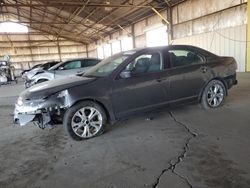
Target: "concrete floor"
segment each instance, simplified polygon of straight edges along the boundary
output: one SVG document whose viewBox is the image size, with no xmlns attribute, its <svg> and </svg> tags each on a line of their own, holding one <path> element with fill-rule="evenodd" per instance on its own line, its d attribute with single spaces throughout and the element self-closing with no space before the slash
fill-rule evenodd
<svg viewBox="0 0 250 188">
<path fill-rule="evenodd" d="M 238 74 L 239 84 L 231 90 L 224 106 L 215 110 L 204 110 L 198 105 L 183 106 L 176 109 L 154 112 L 124 121 L 109 127 L 105 135 L 83 142 L 76 142 L 69 139 L 61 126 L 51 130 L 41 130 L 31 125 L 24 127 L 12 126 L 12 118 L 13 104 L 19 92 L 23 89 L 23 84 L 0 87 L 0 188 L 16 187 L 21 188 L 33 187 L 50 188 L 72 187 L 79 188 L 98 187 L 102 188 L 107 187 L 113 188 L 134 187 L 186 188 L 190 187 L 201 188 L 250 188 L 250 135 L 250 74 Z M 154 117 L 150 121 L 148 117 Z"/>
</svg>

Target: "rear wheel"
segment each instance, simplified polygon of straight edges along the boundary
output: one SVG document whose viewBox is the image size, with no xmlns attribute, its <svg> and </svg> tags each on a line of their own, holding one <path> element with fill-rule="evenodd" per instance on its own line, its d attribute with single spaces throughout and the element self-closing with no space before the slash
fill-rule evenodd
<svg viewBox="0 0 250 188">
<path fill-rule="evenodd" d="M 202 106 L 206 109 L 213 108 L 217 108 L 223 105 L 226 95 L 226 88 L 224 84 L 219 80 L 213 80 L 208 83 L 208 84 L 205 88 L 202 94 L 201 103 Z"/>
<path fill-rule="evenodd" d="M 63 123 L 66 130 L 70 137 L 75 140 L 83 140 L 91 138 L 100 135 L 104 132 L 104 127 L 107 121 L 107 118 L 105 112 L 101 106 L 93 102 L 89 101 L 84 101 L 75 105 L 67 110 L 64 117 Z"/>
</svg>

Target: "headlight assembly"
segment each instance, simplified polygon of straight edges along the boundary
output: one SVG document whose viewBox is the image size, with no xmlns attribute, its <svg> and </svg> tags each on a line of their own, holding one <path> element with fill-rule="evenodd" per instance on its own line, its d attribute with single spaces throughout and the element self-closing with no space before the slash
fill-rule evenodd
<svg viewBox="0 0 250 188">
<path fill-rule="evenodd" d="M 56 98 L 62 98 L 68 96 L 68 91 L 66 90 L 64 90 L 58 93 L 57 94 Z"/>
<path fill-rule="evenodd" d="M 24 102 L 25 105 L 33 107 L 37 107 L 41 105 L 41 104 L 45 102 L 45 99 L 38 99 L 34 100 L 29 100 L 31 101 L 28 100 Z"/>
</svg>

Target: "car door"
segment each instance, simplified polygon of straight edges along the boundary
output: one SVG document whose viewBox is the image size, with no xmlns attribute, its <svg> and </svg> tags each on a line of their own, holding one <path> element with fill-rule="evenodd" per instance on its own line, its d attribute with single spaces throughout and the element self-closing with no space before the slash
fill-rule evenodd
<svg viewBox="0 0 250 188">
<path fill-rule="evenodd" d="M 170 68 L 168 69 L 169 79 L 169 84 L 170 100 L 173 102 L 183 100 L 191 101 L 197 98 L 202 88 L 206 81 L 208 71 L 208 67 L 206 65 L 206 59 L 200 54 L 194 50 L 175 46 L 176 47 L 169 47 L 168 52 L 169 59 L 170 63 Z"/>
<path fill-rule="evenodd" d="M 75 75 L 78 71 L 81 72 L 82 65 L 82 61 L 80 60 L 71 60 L 73 61 L 68 61 L 63 64 L 55 70 L 55 78 L 59 78 L 64 77 Z"/>
<path fill-rule="evenodd" d="M 113 81 L 112 98 L 113 107 L 117 117 L 118 118 L 131 114 L 137 111 L 140 111 L 155 107 L 167 103 L 167 98 L 166 93 L 167 89 L 163 87 L 168 85 L 163 83 L 166 81 L 167 74 L 165 70 L 165 64 L 164 60 L 160 51 L 150 51 L 139 55 L 130 62 L 126 67 L 119 75 L 117 79 Z"/>
</svg>

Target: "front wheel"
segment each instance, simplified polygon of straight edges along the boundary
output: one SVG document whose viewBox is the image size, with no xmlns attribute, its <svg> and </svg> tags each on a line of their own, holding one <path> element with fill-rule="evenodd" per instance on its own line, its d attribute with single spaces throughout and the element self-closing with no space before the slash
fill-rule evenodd
<svg viewBox="0 0 250 188">
<path fill-rule="evenodd" d="M 213 80 L 208 83 L 208 84 L 205 88 L 202 94 L 201 103 L 202 106 L 206 109 L 213 108 L 217 108 L 223 105 L 226 95 L 226 88 L 224 84 L 219 80 Z"/>
<path fill-rule="evenodd" d="M 93 102 L 89 101 L 84 101 L 75 105 L 67 110 L 64 117 L 63 123 L 66 130 L 70 137 L 75 140 L 83 140 L 91 138 L 100 135 L 104 132 L 104 127 L 107 121 L 107 118 L 105 112 L 101 106 Z"/>
</svg>

